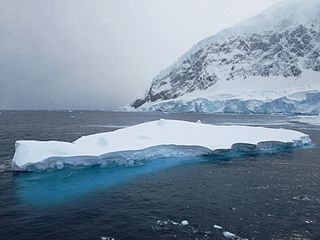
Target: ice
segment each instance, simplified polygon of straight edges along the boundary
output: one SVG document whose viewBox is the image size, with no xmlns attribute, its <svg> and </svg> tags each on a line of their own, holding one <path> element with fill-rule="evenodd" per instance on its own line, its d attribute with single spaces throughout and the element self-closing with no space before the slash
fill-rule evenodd
<svg viewBox="0 0 320 240">
<path fill-rule="evenodd" d="M 320 126 L 320 113 L 319 115 L 313 116 L 300 116 L 292 118 L 291 120 L 296 121 L 303 123 L 309 124 L 311 125 Z"/>
<path fill-rule="evenodd" d="M 176 99 L 163 101 L 147 104 L 139 108 L 139 110 L 150 111 L 183 112 L 195 112 L 218 113 L 233 113 L 248 114 L 252 113 L 265 114 L 281 113 L 298 114 L 320 114 L 320 91 L 315 93 L 303 93 L 306 99 L 291 99 L 287 96 L 277 98 L 270 100 L 264 100 L 256 98 L 248 99 L 250 97 L 240 96 L 231 96 L 231 99 L 221 99 L 213 97 L 198 97 L 194 99 Z"/>
<path fill-rule="evenodd" d="M 282 129 L 273 129 L 260 127 L 240 126 L 220 126 L 175 120 L 170 120 L 160 119 L 160 120 L 140 124 L 111 132 L 101 133 L 82 137 L 71 143 L 67 142 L 49 141 L 31 141 L 22 140 L 16 142 L 16 150 L 12 162 L 12 169 L 17 170 L 37 171 L 50 168 L 61 169 L 67 166 L 135 166 L 154 159 L 161 158 L 176 158 L 181 159 L 205 155 L 220 156 L 228 155 L 235 156 L 239 153 L 252 152 L 274 152 L 293 147 L 300 147 L 311 143 L 309 136 L 297 131 Z"/>
<path fill-rule="evenodd" d="M 232 239 L 236 237 L 236 235 L 228 231 L 224 231 L 223 234 L 225 238 Z"/>
<path fill-rule="evenodd" d="M 183 220 L 181 223 L 182 226 L 186 226 L 190 223 L 186 220 Z"/>
<path fill-rule="evenodd" d="M 271 76 L 267 77 L 257 76 L 249 76 L 245 79 L 238 77 L 230 81 L 219 81 L 211 87 L 205 90 L 198 90 L 185 94 L 174 99 L 163 100 L 154 102 L 147 102 L 136 110 L 141 111 L 185 112 L 231 113 L 242 113 L 246 114 L 251 113 L 265 114 L 276 113 L 320 114 L 320 80 L 319 82 L 320 72 L 305 70 L 299 78 L 293 77 Z M 129 108 L 126 110 L 135 110 Z"/>
<path fill-rule="evenodd" d="M 224 228 L 218 225 L 214 225 L 214 228 L 217 229 L 221 229 Z"/>
<path fill-rule="evenodd" d="M 102 235 L 101 240 L 115 240 L 115 238 L 107 236 L 103 236 Z"/>
</svg>

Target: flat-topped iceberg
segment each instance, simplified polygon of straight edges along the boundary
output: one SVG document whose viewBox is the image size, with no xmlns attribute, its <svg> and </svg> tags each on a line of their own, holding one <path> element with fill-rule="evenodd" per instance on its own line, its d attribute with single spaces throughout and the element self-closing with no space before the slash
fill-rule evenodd
<svg viewBox="0 0 320 240">
<path fill-rule="evenodd" d="M 260 127 L 238 126 L 220 126 L 182 121 L 159 119 L 161 120 L 144 123 L 114 131 L 96 134 L 82 137 L 71 143 L 67 142 L 49 141 L 31 141 L 21 140 L 16 142 L 16 150 L 12 162 L 12 168 L 15 170 L 25 170 L 30 171 L 51 168 L 62 169 L 65 165 L 80 166 L 88 166 L 99 165 L 103 166 L 124 165 L 134 165 L 150 159 L 172 157 L 180 157 L 178 158 L 206 155 L 219 155 L 224 154 L 229 151 L 238 152 L 270 152 L 293 147 L 300 147 L 311 143 L 309 136 L 297 131 L 281 129 L 273 129 Z"/>
</svg>

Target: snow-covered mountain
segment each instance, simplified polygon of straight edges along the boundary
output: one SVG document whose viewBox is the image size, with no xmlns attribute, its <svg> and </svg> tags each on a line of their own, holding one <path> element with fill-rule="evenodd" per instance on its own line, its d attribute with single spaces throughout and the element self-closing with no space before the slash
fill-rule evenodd
<svg viewBox="0 0 320 240">
<path fill-rule="evenodd" d="M 141 110 L 168 111 L 235 112 L 240 113 L 320 113 L 320 0 L 286 0 L 266 10 L 260 14 L 201 41 L 185 54 L 174 64 L 154 78 L 150 87 L 142 98 L 136 99 L 130 106 L 136 109 Z"/>
</svg>

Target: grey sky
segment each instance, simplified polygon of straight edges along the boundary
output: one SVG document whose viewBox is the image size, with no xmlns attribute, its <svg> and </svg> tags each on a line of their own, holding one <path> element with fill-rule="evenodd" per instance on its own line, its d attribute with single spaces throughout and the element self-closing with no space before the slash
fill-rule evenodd
<svg viewBox="0 0 320 240">
<path fill-rule="evenodd" d="M 200 40 L 207 37 L 248 17 L 256 14 L 280 0 L 73 0 L 0 0 L 0 109 L 107 109 L 128 104 L 135 97 L 141 95 L 157 73 L 170 65 L 187 50 Z"/>
</svg>

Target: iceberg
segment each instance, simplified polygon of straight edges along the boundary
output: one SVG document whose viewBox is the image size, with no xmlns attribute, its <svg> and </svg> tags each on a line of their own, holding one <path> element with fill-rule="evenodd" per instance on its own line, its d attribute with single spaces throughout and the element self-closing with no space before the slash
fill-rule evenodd
<svg viewBox="0 0 320 240">
<path fill-rule="evenodd" d="M 276 152 L 282 149 L 297 147 L 302 147 L 311 143 L 311 140 L 308 135 L 297 131 L 282 129 L 274 129 L 261 127 L 243 126 L 220 126 L 176 120 L 171 120 L 159 119 L 161 120 L 148 122 L 128 127 L 111 132 L 100 133 L 82 137 L 73 142 L 45 141 L 21 140 L 16 142 L 16 148 L 12 163 L 13 170 L 22 171 L 39 171 L 47 169 L 62 169 L 67 166 L 131 166 L 140 165 L 152 159 L 177 158 L 187 158 L 207 155 L 219 156 L 236 152 L 251 153 L 257 153 Z"/>
</svg>

